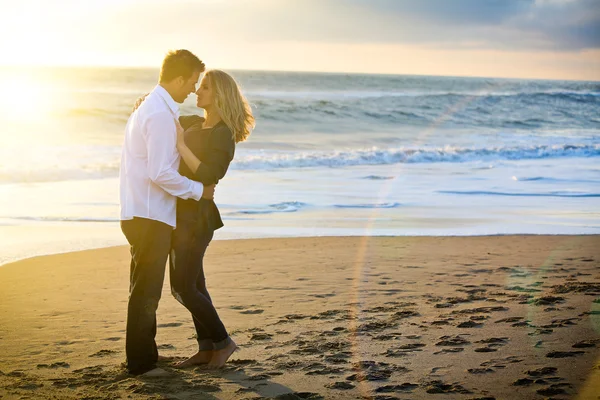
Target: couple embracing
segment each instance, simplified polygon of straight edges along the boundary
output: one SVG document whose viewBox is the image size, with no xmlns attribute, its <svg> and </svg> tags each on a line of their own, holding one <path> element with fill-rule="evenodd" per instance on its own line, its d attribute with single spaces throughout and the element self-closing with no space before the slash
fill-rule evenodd
<svg viewBox="0 0 600 400">
<path fill-rule="evenodd" d="M 165 372 L 155 367 L 159 357 L 155 339 L 157 325 L 156 312 L 161 295 L 167 258 L 169 262 L 172 295 L 192 313 L 198 344 L 198 353 L 174 366 L 181 367 L 202 364 L 215 368 L 222 367 L 237 347 L 222 323 L 207 291 L 203 267 L 203 257 L 216 229 L 223 226 L 219 211 L 213 200 L 215 186 L 225 175 L 234 155 L 236 143 L 246 140 L 254 126 L 254 119 L 249 105 L 234 79 L 223 71 L 211 70 L 206 72 L 198 88 L 199 77 L 205 72 L 205 64 L 187 50 L 170 51 L 163 61 L 158 84 L 151 93 L 136 103 L 135 109 L 127 122 L 121 162 L 120 178 L 121 228 L 130 246 L 131 253 L 129 299 L 127 314 L 126 339 L 127 370 L 132 374 L 160 375 Z M 179 105 L 194 91 L 197 96 L 197 107 L 204 109 L 204 118 L 196 115 L 180 116 Z"/>
</svg>

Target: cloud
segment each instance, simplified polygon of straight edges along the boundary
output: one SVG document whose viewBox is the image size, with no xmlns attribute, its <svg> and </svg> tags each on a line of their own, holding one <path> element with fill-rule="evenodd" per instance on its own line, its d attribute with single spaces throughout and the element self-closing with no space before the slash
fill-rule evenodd
<svg viewBox="0 0 600 400">
<path fill-rule="evenodd" d="M 416 17 L 438 23 L 481 25 L 498 24 L 506 19 L 519 13 L 531 5 L 535 0 L 421 0 L 417 1 L 409 0 L 372 0 L 368 2 L 360 0 L 337 0 L 338 6 L 343 6 L 343 4 L 352 3 L 358 6 L 366 6 L 375 9 L 379 12 L 387 14 L 392 13 L 401 18 L 407 16 Z"/>
<path fill-rule="evenodd" d="M 264 40 L 304 40 L 333 42 L 420 44 L 441 47 L 535 50 L 578 50 L 600 48 L 600 9 L 598 0 L 370 0 L 280 0 L 276 1 L 262 1 L 256 12 L 250 9 L 243 11 L 244 3 L 240 1 L 238 10 L 247 16 L 245 20 L 238 21 L 241 28 L 247 31 L 249 36 Z"/>
</svg>

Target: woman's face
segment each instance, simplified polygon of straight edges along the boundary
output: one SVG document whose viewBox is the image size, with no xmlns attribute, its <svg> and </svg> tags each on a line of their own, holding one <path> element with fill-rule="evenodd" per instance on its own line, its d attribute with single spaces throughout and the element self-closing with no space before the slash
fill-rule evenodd
<svg viewBox="0 0 600 400">
<path fill-rule="evenodd" d="M 208 76 L 204 76 L 198 89 L 196 92 L 197 98 L 197 106 L 205 109 L 211 106 L 213 102 L 213 90 Z"/>
</svg>

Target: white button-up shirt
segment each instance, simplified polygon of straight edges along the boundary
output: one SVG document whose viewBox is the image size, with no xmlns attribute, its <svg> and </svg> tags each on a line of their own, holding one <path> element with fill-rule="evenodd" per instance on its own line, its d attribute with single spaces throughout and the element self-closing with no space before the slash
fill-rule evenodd
<svg viewBox="0 0 600 400">
<path fill-rule="evenodd" d="M 121 220 L 129 220 L 135 217 L 140 217 L 163 222 L 173 227 L 176 225 L 176 197 L 199 200 L 202 195 L 203 185 L 180 175 L 178 171 L 180 160 L 180 156 L 176 149 L 176 132 L 175 119 L 179 117 L 179 106 L 164 88 L 158 84 L 128 120 L 125 131 L 125 137 L 122 153 L 120 171 L 120 190 Z"/>
</svg>

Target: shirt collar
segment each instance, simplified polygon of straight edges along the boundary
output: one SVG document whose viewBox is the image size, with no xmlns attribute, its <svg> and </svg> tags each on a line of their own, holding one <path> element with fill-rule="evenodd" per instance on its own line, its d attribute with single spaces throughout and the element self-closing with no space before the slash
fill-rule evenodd
<svg viewBox="0 0 600 400">
<path fill-rule="evenodd" d="M 165 89 L 160 85 L 156 85 L 155 89 L 154 87 L 154 92 L 156 92 L 165 102 L 172 112 L 177 117 L 179 117 L 180 112 L 178 103 L 176 103 L 166 89 Z"/>
</svg>

